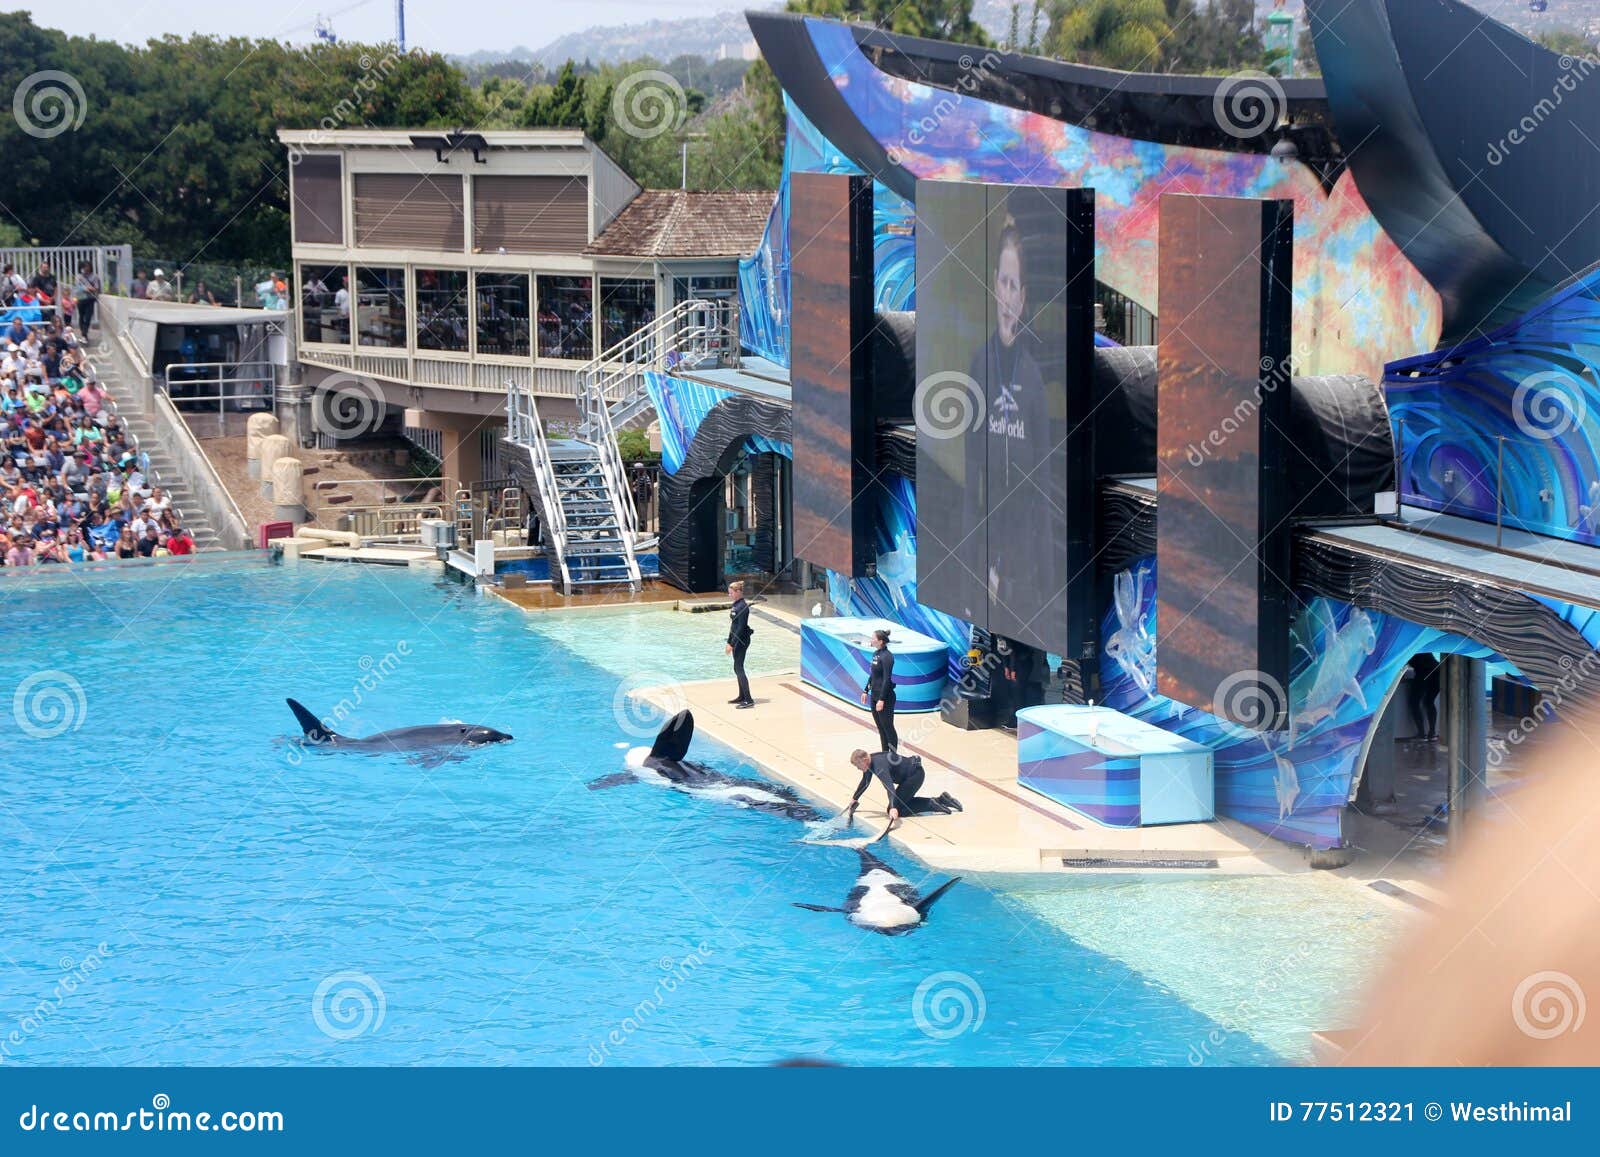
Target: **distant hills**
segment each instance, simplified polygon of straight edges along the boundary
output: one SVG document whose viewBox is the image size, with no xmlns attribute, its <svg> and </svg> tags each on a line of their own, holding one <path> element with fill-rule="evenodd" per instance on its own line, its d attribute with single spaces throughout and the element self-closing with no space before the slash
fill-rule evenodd
<svg viewBox="0 0 1600 1157">
<path fill-rule="evenodd" d="M 664 62 L 680 55 L 696 55 L 708 60 L 754 58 L 755 46 L 742 12 L 734 10 L 693 18 L 593 27 L 560 37 L 535 50 L 520 46 L 506 51 L 482 51 L 457 59 L 470 70 L 512 61 L 534 62 L 553 69 L 567 60 L 618 63 L 647 56 Z M 1546 12 L 1531 12 L 1528 0 L 1470 0 L 1471 4 L 1488 15 L 1528 34 L 1565 28 L 1592 36 L 1600 35 L 1600 0 L 1547 0 Z M 975 0 L 974 16 L 997 42 L 1005 38 L 1011 22 L 1011 0 Z M 1304 22 L 1303 0 L 1287 0 L 1285 7 Z M 1264 15 L 1275 7 L 1275 0 L 1255 0 L 1259 12 Z M 752 0 L 750 8 L 780 8 L 780 3 Z M 1033 3 L 1029 0 L 1022 5 L 1022 23 L 1025 29 Z"/>
</svg>

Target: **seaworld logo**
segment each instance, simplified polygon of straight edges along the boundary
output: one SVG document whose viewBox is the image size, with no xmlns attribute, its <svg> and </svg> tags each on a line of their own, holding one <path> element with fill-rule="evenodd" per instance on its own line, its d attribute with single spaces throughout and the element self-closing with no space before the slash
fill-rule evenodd
<svg viewBox="0 0 1600 1157">
<path fill-rule="evenodd" d="M 1020 409 L 1013 387 L 1002 386 L 992 408 L 993 412 L 988 423 L 988 429 L 991 434 L 1022 440 L 1026 439 L 1025 422 L 1020 416 Z"/>
</svg>

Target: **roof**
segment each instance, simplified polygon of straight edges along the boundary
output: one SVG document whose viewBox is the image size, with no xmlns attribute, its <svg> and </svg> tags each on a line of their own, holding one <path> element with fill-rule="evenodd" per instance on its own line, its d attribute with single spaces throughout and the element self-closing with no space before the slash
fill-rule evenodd
<svg viewBox="0 0 1600 1157">
<path fill-rule="evenodd" d="M 651 189 L 640 192 L 584 250 L 585 255 L 605 257 L 674 258 L 743 257 L 753 253 L 760 244 L 776 195 L 773 191 L 722 192 Z"/>
<path fill-rule="evenodd" d="M 325 149 L 360 147 L 410 150 L 422 147 L 411 142 L 413 136 L 435 136 L 447 130 L 437 128 L 373 129 L 305 129 L 279 128 L 276 135 L 283 144 L 314 149 Z M 591 145 L 581 130 L 567 128 L 547 129 L 477 130 L 491 148 L 581 148 Z"/>
<path fill-rule="evenodd" d="M 223 307 L 141 301 L 128 307 L 129 320 L 143 320 L 165 325 L 219 325 L 260 324 L 284 321 L 288 316 L 287 311 L 252 308 Z"/>
</svg>

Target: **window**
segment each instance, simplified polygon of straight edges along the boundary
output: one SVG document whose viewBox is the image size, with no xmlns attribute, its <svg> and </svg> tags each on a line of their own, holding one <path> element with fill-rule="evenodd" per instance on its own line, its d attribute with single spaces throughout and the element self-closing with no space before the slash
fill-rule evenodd
<svg viewBox="0 0 1600 1157">
<path fill-rule="evenodd" d="M 601 307 L 601 352 L 610 349 L 653 321 L 655 316 L 655 282 L 647 279 L 624 279 L 600 278 Z"/>
<path fill-rule="evenodd" d="M 541 275 L 537 277 L 539 356 L 543 358 L 562 358 L 586 361 L 594 356 L 592 324 L 592 279 L 587 277 Z"/>
<path fill-rule="evenodd" d="M 356 268 L 356 322 L 359 344 L 363 346 L 404 349 L 406 345 L 406 307 L 403 268 Z"/>
<path fill-rule="evenodd" d="M 302 264 L 300 268 L 301 336 L 303 342 L 348 345 L 350 340 L 348 266 Z"/>
<path fill-rule="evenodd" d="M 480 273 L 476 274 L 477 298 L 477 350 L 479 354 L 525 357 L 530 355 L 529 328 L 530 324 L 529 277 L 525 274 Z"/>
<path fill-rule="evenodd" d="M 711 300 L 721 300 L 737 295 L 737 275 L 700 275 L 689 277 L 674 277 L 673 286 L 674 303 L 679 304 L 692 299 Z"/>
<path fill-rule="evenodd" d="M 291 183 L 294 219 L 294 241 L 298 243 L 339 245 L 343 243 L 343 201 L 342 160 L 338 154 L 302 154 L 295 160 L 295 152 L 291 150 Z"/>
<path fill-rule="evenodd" d="M 415 273 L 416 287 L 416 347 L 420 350 L 434 350 L 465 353 L 469 350 L 469 300 L 466 271 L 417 269 Z"/>
</svg>

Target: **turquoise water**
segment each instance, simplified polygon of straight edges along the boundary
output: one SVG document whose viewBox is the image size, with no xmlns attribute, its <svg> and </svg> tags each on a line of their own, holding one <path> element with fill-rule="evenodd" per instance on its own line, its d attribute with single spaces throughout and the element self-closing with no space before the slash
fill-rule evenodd
<svg viewBox="0 0 1600 1157">
<path fill-rule="evenodd" d="M 7 916 L 0 952 L 0 1064 L 762 1064 L 803 1054 L 853 1064 L 1188 1064 L 1195 1043 L 1222 1037 L 1211 1063 L 1271 1063 L 1279 1054 L 1215 1020 L 1123 960 L 1089 946 L 1012 898 L 968 882 L 949 892 L 915 934 L 880 938 L 792 902 L 840 903 L 857 873 L 853 852 L 798 843 L 791 822 L 640 785 L 595 793 L 584 784 L 621 766 L 616 676 L 530 625 L 539 619 L 426 573 L 343 566 L 239 564 L 155 567 L 93 578 L 0 583 L 0 601 L 14 646 L 0 660 L 0 702 L 11 702 L 19 722 L 0 792 L 0 880 Z M 294 695 L 350 733 L 456 718 L 509 730 L 517 740 L 430 768 L 399 757 L 301 751 L 283 696 Z M 610 657 L 649 647 L 662 622 L 641 612 L 594 621 Z M 697 755 L 732 772 L 738 758 L 702 737 Z M 893 851 L 887 857 L 915 883 L 939 882 Z"/>
</svg>

